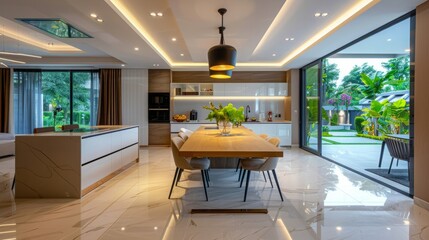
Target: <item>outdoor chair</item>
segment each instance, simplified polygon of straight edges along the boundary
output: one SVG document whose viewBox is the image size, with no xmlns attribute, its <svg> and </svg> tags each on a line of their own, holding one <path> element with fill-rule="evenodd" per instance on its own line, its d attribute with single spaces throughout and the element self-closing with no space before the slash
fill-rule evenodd
<svg viewBox="0 0 429 240">
<path fill-rule="evenodd" d="M 386 144 L 392 158 L 391 161 L 388 172 L 388 174 L 390 174 L 393 162 L 395 158 L 398 160 L 403 160 L 408 162 L 408 180 L 410 177 L 410 149 L 409 142 L 407 142 L 403 140 L 391 138 L 387 138 L 384 140 Z"/>
</svg>

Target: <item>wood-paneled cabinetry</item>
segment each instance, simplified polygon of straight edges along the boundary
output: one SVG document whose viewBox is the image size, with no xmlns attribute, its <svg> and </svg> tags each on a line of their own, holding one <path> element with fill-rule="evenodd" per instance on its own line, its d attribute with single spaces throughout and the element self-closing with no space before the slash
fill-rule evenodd
<svg viewBox="0 0 429 240">
<path fill-rule="evenodd" d="M 149 93 L 165 93 L 170 94 L 171 76 L 171 69 L 148 69 L 148 89 Z M 149 132 L 148 141 L 149 145 L 170 145 L 170 122 L 162 123 L 157 123 L 149 122 L 149 126 L 148 131 Z M 154 110 L 149 108 L 149 111 L 154 111 Z"/>
</svg>

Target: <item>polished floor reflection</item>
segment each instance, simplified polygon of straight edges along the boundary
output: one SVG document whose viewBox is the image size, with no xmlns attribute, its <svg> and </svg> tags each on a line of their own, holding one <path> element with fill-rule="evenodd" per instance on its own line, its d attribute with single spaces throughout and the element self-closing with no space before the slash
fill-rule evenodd
<svg viewBox="0 0 429 240">
<path fill-rule="evenodd" d="M 239 188 L 238 175 L 233 169 L 226 170 L 214 169 L 210 170 L 211 184 L 208 189 L 209 201 L 205 201 L 200 172 L 185 171 L 179 186 L 174 188 L 171 201 L 167 199 L 175 169 L 170 147 L 150 147 L 140 149 L 140 162 L 80 200 L 72 199 L 15 199 L 4 180 L 1 185 L 0 206 L 0 239 L 205 239 L 383 239 L 429 239 L 429 212 L 413 204 L 412 199 L 318 157 L 296 148 L 284 149 L 285 156 L 279 163 L 277 170 L 279 180 L 285 201 L 281 202 L 277 190 L 258 173 L 252 175 L 246 204 L 243 202 L 244 188 Z M 189 214 L 190 210 L 201 208 L 268 208 L 268 214 Z M 14 158 L 0 159 L 0 163 L 12 165 Z"/>
</svg>

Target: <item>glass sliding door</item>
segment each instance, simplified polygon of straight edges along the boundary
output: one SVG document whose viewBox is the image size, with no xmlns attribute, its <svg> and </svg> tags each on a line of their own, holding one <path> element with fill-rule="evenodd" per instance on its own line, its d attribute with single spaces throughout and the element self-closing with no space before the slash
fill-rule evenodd
<svg viewBox="0 0 429 240">
<path fill-rule="evenodd" d="M 320 153 L 320 119 L 319 115 L 320 107 L 320 92 L 319 88 L 320 84 L 320 74 L 321 76 L 320 67 L 320 62 L 304 67 L 302 70 L 303 81 L 302 108 L 302 131 L 303 136 L 302 139 L 302 147 L 306 149 L 316 153 Z"/>
<path fill-rule="evenodd" d="M 82 127 L 88 127 L 86 126 L 96 125 L 97 110 L 98 104 L 98 73 L 87 71 L 72 71 L 72 104 L 72 118 L 73 124 L 78 124 Z"/>
<path fill-rule="evenodd" d="M 42 83 L 43 105 L 43 126 L 54 126 L 60 129 L 62 125 L 70 124 L 70 81 L 70 71 L 42 71 Z"/>
</svg>

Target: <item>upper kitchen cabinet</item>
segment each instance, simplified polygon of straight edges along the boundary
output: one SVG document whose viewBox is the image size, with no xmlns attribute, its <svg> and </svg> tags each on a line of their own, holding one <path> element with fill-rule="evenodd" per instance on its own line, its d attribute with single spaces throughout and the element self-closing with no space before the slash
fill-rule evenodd
<svg viewBox="0 0 429 240">
<path fill-rule="evenodd" d="M 150 92 L 156 92 L 160 93 L 161 92 L 166 93 L 170 92 L 171 73 L 171 69 L 149 69 L 148 72 L 148 81 L 149 79 L 148 90 Z"/>
<path fill-rule="evenodd" d="M 246 83 L 245 86 L 245 96 L 287 96 L 287 83 Z"/>
</svg>

